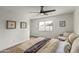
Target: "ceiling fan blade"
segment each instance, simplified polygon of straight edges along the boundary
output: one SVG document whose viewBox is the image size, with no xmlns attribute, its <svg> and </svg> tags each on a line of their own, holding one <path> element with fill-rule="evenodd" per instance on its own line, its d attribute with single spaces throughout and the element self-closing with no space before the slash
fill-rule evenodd
<svg viewBox="0 0 79 59">
<path fill-rule="evenodd" d="M 32 13 L 41 13 L 39 12 L 29 12 Z"/>
<path fill-rule="evenodd" d="M 47 13 L 43 13 L 45 15 L 49 15 Z"/>
<path fill-rule="evenodd" d="M 45 13 L 57 11 L 55 9 L 54 10 L 42 11 Z"/>
</svg>

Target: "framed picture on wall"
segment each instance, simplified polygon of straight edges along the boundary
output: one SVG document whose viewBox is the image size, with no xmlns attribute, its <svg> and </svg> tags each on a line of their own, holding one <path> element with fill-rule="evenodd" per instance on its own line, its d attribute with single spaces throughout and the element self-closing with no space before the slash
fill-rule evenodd
<svg viewBox="0 0 79 59">
<path fill-rule="evenodd" d="M 65 27 L 66 25 L 66 21 L 59 21 L 59 27 Z"/>
<path fill-rule="evenodd" d="M 22 29 L 26 29 L 27 27 L 27 22 L 20 22 L 20 28 Z"/>
<path fill-rule="evenodd" d="M 16 29 L 16 21 L 13 21 L 9 20 L 11 21 L 7 20 L 6 23 L 6 28 L 9 29 Z"/>
</svg>

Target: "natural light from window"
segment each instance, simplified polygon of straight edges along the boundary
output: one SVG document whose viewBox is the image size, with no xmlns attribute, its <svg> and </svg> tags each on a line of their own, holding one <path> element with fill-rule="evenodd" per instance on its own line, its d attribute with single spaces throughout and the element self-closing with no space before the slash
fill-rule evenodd
<svg viewBox="0 0 79 59">
<path fill-rule="evenodd" d="M 39 22 L 39 31 L 52 31 L 53 23 L 53 21 L 41 21 L 43 22 Z"/>
</svg>

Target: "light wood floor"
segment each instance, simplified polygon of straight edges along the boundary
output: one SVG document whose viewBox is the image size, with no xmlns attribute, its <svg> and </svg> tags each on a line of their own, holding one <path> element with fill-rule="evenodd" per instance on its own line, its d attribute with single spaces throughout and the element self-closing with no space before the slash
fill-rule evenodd
<svg viewBox="0 0 79 59">
<path fill-rule="evenodd" d="M 26 44 L 29 42 L 26 41 L 22 43 L 10 48 L 3 50 L 2 53 L 24 53 L 24 52 L 27 48 L 25 47 L 30 47 Z M 38 41 L 40 40 L 36 40 L 34 39 L 38 39 L 34 37 L 32 37 L 31 36 L 30 41 L 29 45 L 32 46 L 30 44 L 34 44 L 35 42 L 33 43 L 34 40 L 37 42 Z"/>
</svg>

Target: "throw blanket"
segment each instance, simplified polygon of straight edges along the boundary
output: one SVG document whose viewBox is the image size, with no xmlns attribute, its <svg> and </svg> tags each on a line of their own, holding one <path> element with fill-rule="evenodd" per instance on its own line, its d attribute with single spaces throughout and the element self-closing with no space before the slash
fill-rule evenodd
<svg viewBox="0 0 79 59">
<path fill-rule="evenodd" d="M 47 38 L 35 44 L 24 52 L 25 53 L 35 53 L 47 43 L 50 39 L 51 38 Z"/>
<path fill-rule="evenodd" d="M 59 45 L 59 40 L 57 39 L 52 39 L 44 45 L 37 53 L 55 53 Z"/>
</svg>

